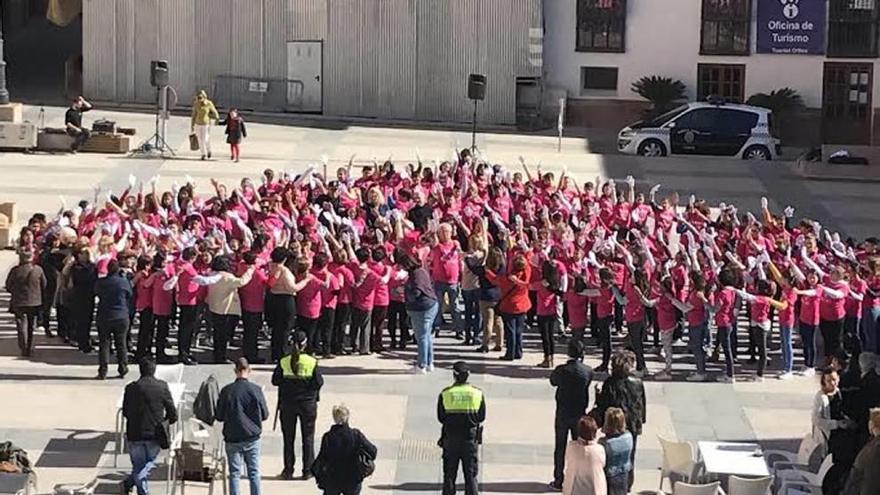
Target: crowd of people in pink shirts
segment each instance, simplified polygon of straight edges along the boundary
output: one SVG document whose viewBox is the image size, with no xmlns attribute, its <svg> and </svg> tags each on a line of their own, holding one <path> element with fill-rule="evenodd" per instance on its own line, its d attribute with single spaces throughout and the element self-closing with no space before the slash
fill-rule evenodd
<svg viewBox="0 0 880 495">
<path fill-rule="evenodd" d="M 440 164 L 377 163 L 354 168 L 351 162 L 329 177 L 326 163 L 293 174 L 266 170 L 256 182 L 246 177 L 237 184 L 162 183 L 159 177 L 129 180 L 129 187 L 117 195 L 97 188 L 93 200 L 62 206 L 56 215 L 35 215 L 21 234 L 18 250 L 31 253 L 48 278 L 38 322 L 49 335 L 54 326 L 61 338 L 91 352 L 96 282 L 107 275 L 126 277 L 133 289 L 125 345 L 136 360 L 152 355 L 160 362 L 196 363 L 195 344 L 199 338 L 213 349 L 212 361 L 225 362 L 235 351 L 227 348 L 240 337 L 240 352 L 252 363 L 276 361 L 284 355 L 291 331 L 302 331 L 308 336 L 308 352 L 324 357 L 397 351 L 416 343 L 415 373 L 433 371 L 433 338 L 444 330 L 461 342 L 464 352 L 498 353 L 501 360 L 523 359 L 523 334 L 534 330 L 541 338 L 543 358 L 537 366 L 552 368 L 559 338 L 583 339 L 595 345 L 605 372 L 615 343 L 636 353 L 638 374 L 647 373 L 646 354 L 658 352 L 664 362 L 654 379 L 671 379 L 675 358 L 696 364 L 687 380 L 707 381 L 706 361 L 716 358 L 725 364 L 717 380 L 733 381 L 744 348 L 759 380 L 767 373 L 768 336 L 776 332 L 783 353 L 777 376 L 785 380 L 796 371 L 809 375 L 843 353 L 878 350 L 880 323 L 880 256 L 876 237 L 857 242 L 825 229 L 814 219 L 794 220 L 794 208 L 772 211 L 767 203 L 739 206 L 755 214 L 662 190 L 660 185 L 639 185 L 633 180 L 578 183 L 573 176 L 520 167 L 513 169 L 487 163 L 465 150 Z M 795 370 L 795 350 L 802 354 L 803 366 Z M 748 321 L 748 332 L 737 332 L 740 319 Z M 687 338 L 688 356 L 675 344 Z M 116 349 L 119 359 L 128 359 L 126 349 Z"/>
</svg>

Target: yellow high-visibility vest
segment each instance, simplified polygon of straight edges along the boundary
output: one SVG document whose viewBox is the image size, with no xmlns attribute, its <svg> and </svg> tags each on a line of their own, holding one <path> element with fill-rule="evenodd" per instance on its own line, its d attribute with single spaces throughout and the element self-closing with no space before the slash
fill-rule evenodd
<svg viewBox="0 0 880 495">
<path fill-rule="evenodd" d="M 468 384 L 454 385 L 443 390 L 441 394 L 442 402 L 444 409 L 447 413 L 478 413 L 484 395 L 481 390 Z"/>
<path fill-rule="evenodd" d="M 285 356 L 280 360 L 280 364 L 283 374 L 283 378 L 288 379 L 295 379 L 306 380 L 312 377 L 317 364 L 317 359 L 306 354 L 300 354 L 298 361 L 295 368 L 292 365 L 292 356 L 290 355 Z"/>
</svg>

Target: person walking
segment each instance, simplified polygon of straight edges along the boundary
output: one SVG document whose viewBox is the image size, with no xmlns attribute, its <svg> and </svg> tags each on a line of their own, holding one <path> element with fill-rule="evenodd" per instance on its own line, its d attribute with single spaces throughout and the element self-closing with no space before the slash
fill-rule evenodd
<svg viewBox="0 0 880 495">
<path fill-rule="evenodd" d="M 148 483 L 151 472 L 155 466 L 156 459 L 163 448 L 168 448 L 170 439 L 163 423 L 174 424 L 178 419 L 178 414 L 167 383 L 154 377 L 157 363 L 150 359 L 144 359 L 139 363 L 140 379 L 125 386 L 123 401 L 123 415 L 126 420 L 126 438 L 132 466 L 131 474 L 122 481 L 122 495 L 129 494 L 132 488 L 136 488 L 138 495 L 145 495 L 149 494 Z"/>
<path fill-rule="evenodd" d="M 288 480 L 292 479 L 296 460 L 295 453 L 296 427 L 299 420 L 301 429 L 303 462 L 302 479 L 312 478 L 311 469 L 314 458 L 314 437 L 320 391 L 324 382 L 315 357 L 305 353 L 307 338 L 304 332 L 296 332 L 291 339 L 291 352 L 280 360 L 272 375 L 272 384 L 278 387 L 278 410 L 280 414 L 283 440 L 284 468 L 280 475 L 281 479 Z"/>
<path fill-rule="evenodd" d="M 219 123 L 225 126 L 226 141 L 230 146 L 230 159 L 239 163 L 240 151 L 240 144 L 247 135 L 245 123 L 243 119 L 240 115 L 237 108 L 231 108 L 227 114 L 226 118 Z"/>
<path fill-rule="evenodd" d="M 42 308 L 43 302 L 42 296 L 47 284 L 46 278 L 42 268 L 32 262 L 34 257 L 32 252 L 19 252 L 19 264 L 9 271 L 5 284 L 6 289 L 11 295 L 10 308 L 14 315 L 20 352 L 23 357 L 31 356 L 34 346 L 34 332 L 37 317 Z"/>
<path fill-rule="evenodd" d="M 364 434 L 357 429 L 350 427 L 350 410 L 344 405 L 333 406 L 332 413 L 334 424 L 323 436 L 319 453 L 313 465 L 318 486 L 325 495 L 360 495 L 363 478 L 362 474 L 357 468 L 361 454 L 365 454 L 368 458 L 375 460 L 378 452 L 376 446 L 368 440 Z"/>
<path fill-rule="evenodd" d="M 260 495 L 260 471 L 259 462 L 261 446 L 262 422 L 268 419 L 269 413 L 265 398 L 260 387 L 248 380 L 250 373 L 250 366 L 247 360 L 243 357 L 236 360 L 234 365 L 236 378 L 234 382 L 223 387 L 220 393 L 214 419 L 223 423 L 223 434 L 228 461 L 228 474 L 230 495 L 240 495 L 239 484 L 242 468 L 242 461 L 246 465 L 251 495 Z"/>
<path fill-rule="evenodd" d="M 454 384 L 444 389 L 438 397 L 437 410 L 438 421 L 442 424 L 440 443 L 442 449 L 443 475 L 442 495 L 454 495 L 456 491 L 455 485 L 459 464 L 461 464 L 465 482 L 465 495 L 478 495 L 477 477 L 478 473 L 478 447 L 482 442 L 482 424 L 486 416 L 485 396 L 481 390 L 467 383 L 470 372 L 469 366 L 464 361 L 457 361 L 453 366 Z"/>
<path fill-rule="evenodd" d="M 413 328 L 413 332 L 417 345 L 417 359 L 413 370 L 417 373 L 425 373 L 433 371 L 433 326 L 439 307 L 438 299 L 436 294 L 428 271 L 413 258 L 399 249 L 396 254 L 398 264 L 409 273 L 404 289 L 406 310 Z"/>
<path fill-rule="evenodd" d="M 592 369 L 583 362 L 584 344 L 579 340 L 573 340 L 569 342 L 568 351 L 569 360 L 566 364 L 558 366 L 554 369 L 550 377 L 550 383 L 556 388 L 556 409 L 554 426 L 555 430 L 554 469 L 553 479 L 549 485 L 551 489 L 562 490 L 564 478 L 564 471 L 565 453 L 567 442 L 566 437 L 570 436 L 572 441 L 577 439 L 577 426 L 579 421 L 584 415 L 589 404 L 589 387 L 592 381 L 593 373 Z"/>
<path fill-rule="evenodd" d="M 97 271 L 96 266 L 91 260 L 91 252 L 83 246 L 76 255 L 70 273 L 72 283 L 71 300 L 71 305 L 75 329 L 75 336 L 79 350 L 85 353 L 90 353 L 93 349 L 91 337 L 91 327 L 94 315 L 95 299 L 94 289 L 97 278 Z"/>
<path fill-rule="evenodd" d="M 129 328 L 130 321 L 129 317 L 133 293 L 131 283 L 120 271 L 120 266 L 116 260 L 111 260 L 107 268 L 108 272 L 107 276 L 99 279 L 95 285 L 95 290 L 98 300 L 96 319 L 99 338 L 99 363 L 97 379 L 102 380 L 106 378 L 109 360 L 111 338 L 115 348 L 118 375 L 123 379 L 128 371 L 128 356 L 126 338 Z"/>
<path fill-rule="evenodd" d="M 213 102 L 207 98 L 207 94 L 204 90 L 200 90 L 193 101 L 191 117 L 191 131 L 196 134 L 201 154 L 201 160 L 210 159 L 212 154 L 210 143 L 210 128 L 212 120 L 217 121 L 220 117 Z"/>
<path fill-rule="evenodd" d="M 633 466 L 628 475 L 628 489 L 631 489 L 634 481 L 634 462 L 638 436 L 642 433 L 642 425 L 646 422 L 646 396 L 643 382 L 632 374 L 635 364 L 635 355 L 630 351 L 618 351 L 611 357 L 611 373 L 609 377 L 603 384 L 597 395 L 593 413 L 593 417 L 604 424 L 606 412 L 609 408 L 614 407 L 621 409 L 624 413 L 626 421 L 626 427 L 633 437 L 633 443 L 630 460 Z"/>
</svg>

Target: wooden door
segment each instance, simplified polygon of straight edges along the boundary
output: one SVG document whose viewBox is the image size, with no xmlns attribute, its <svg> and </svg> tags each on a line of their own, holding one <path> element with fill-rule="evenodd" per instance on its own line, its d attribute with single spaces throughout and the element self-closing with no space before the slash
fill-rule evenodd
<svg viewBox="0 0 880 495">
<path fill-rule="evenodd" d="M 869 145 L 871 140 L 872 114 L 872 90 L 873 64 L 825 62 L 824 67 L 822 117 L 822 141 L 827 144 L 852 144 Z"/>
</svg>

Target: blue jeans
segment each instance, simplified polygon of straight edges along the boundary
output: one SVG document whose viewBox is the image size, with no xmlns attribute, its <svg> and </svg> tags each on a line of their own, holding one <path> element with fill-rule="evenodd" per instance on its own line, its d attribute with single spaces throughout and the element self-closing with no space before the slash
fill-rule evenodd
<svg viewBox="0 0 880 495">
<path fill-rule="evenodd" d="M 449 307 L 452 317 L 453 328 L 456 333 L 460 332 L 462 327 L 461 322 L 461 315 L 458 309 L 457 303 L 459 295 L 459 284 L 452 284 L 440 282 L 435 282 L 433 285 L 438 301 L 439 307 L 435 318 L 433 322 L 433 329 L 438 332 L 442 319 L 442 305 L 445 298 L 448 297 L 449 303 Z"/>
<path fill-rule="evenodd" d="M 506 348 L 505 358 L 510 359 L 521 359 L 523 354 L 522 342 L 525 325 L 525 313 L 521 314 L 502 314 L 502 318 L 504 323 Z"/>
<path fill-rule="evenodd" d="M 696 365 L 697 373 L 705 373 L 705 367 L 706 357 L 704 345 L 708 331 L 707 323 L 695 326 L 689 326 L 689 345 L 691 353 L 694 355 Z"/>
<path fill-rule="evenodd" d="M 249 482 L 251 495 L 260 495 L 260 471 L 259 467 L 260 449 L 260 439 L 243 442 L 226 442 L 226 451 L 228 459 L 229 471 L 229 483 L 230 495 L 240 495 L 239 482 L 243 461 L 247 468 L 247 475 Z"/>
<path fill-rule="evenodd" d="M 439 303 L 435 303 L 429 310 L 419 311 L 407 310 L 413 330 L 413 334 L 417 343 L 417 367 L 424 369 L 433 363 L 433 333 L 432 324 L 438 315 Z"/>
<path fill-rule="evenodd" d="M 481 316 L 479 306 L 479 289 L 473 289 L 471 290 L 462 290 L 464 306 L 464 321 L 465 339 L 470 340 L 479 341 L 481 333 Z"/>
<path fill-rule="evenodd" d="M 793 366 L 792 328 L 786 325 L 780 326 L 783 366 L 783 372 L 788 373 L 792 372 Z"/>
<path fill-rule="evenodd" d="M 800 322 L 799 329 L 804 350 L 805 368 L 813 368 L 815 364 L 816 348 L 814 338 L 816 327 L 815 325 L 811 325 Z"/>
<path fill-rule="evenodd" d="M 159 454 L 161 449 L 158 443 L 154 441 L 133 441 L 128 444 L 130 458 L 132 465 L 132 471 L 130 475 L 124 482 L 127 488 L 133 486 L 136 488 L 138 495 L 146 495 L 149 493 L 148 486 L 148 480 L 151 472 L 155 466 L 155 461 Z"/>
<path fill-rule="evenodd" d="M 863 351 L 877 353 L 880 348 L 880 322 L 880 308 L 864 308 L 861 322 L 861 336 Z"/>
</svg>

